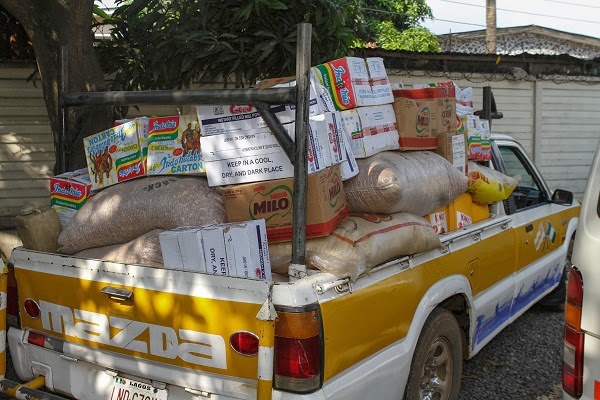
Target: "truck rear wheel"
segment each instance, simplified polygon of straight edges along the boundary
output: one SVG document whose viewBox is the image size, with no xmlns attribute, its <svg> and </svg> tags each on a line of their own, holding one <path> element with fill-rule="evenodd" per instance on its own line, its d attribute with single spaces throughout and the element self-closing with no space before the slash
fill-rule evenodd
<svg viewBox="0 0 600 400">
<path fill-rule="evenodd" d="M 428 318 L 425 324 L 414 353 L 407 385 L 404 396 L 404 400 L 442 400 L 457 399 L 459 390 L 462 371 L 462 342 L 460 328 L 457 321 L 451 312 L 442 308 L 435 308 Z"/>
</svg>

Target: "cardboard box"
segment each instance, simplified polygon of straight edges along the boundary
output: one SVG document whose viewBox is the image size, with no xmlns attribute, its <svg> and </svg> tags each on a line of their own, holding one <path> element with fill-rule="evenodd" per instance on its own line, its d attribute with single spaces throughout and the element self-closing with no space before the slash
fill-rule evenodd
<svg viewBox="0 0 600 400">
<path fill-rule="evenodd" d="M 186 229 L 182 229 L 177 232 L 177 236 L 184 270 L 203 273 L 207 272 L 202 243 L 202 231 L 200 227 L 190 227 Z"/>
<path fill-rule="evenodd" d="M 345 154 L 346 158 L 340 165 L 340 169 L 343 181 L 350 179 L 359 174 L 359 168 L 355 157 L 350 145 L 352 138 L 350 134 L 347 130 L 344 123 L 341 122 L 341 112 L 340 114 L 340 122 L 338 126 L 340 132 L 342 133 L 340 137 L 341 141 L 341 145 Z"/>
<path fill-rule="evenodd" d="M 212 163 L 213 161 L 226 160 L 235 160 L 246 159 L 246 157 L 278 153 L 282 156 L 286 156 L 278 141 L 268 128 L 254 130 L 245 132 L 224 134 L 205 137 L 201 138 L 203 160 L 209 165 L 208 169 L 215 168 L 224 168 L 217 166 L 223 163 Z M 315 173 L 331 165 L 329 158 L 325 156 L 315 122 L 309 122 L 308 139 L 308 173 Z M 284 127 L 290 137 L 295 138 L 295 124 L 285 124 Z M 244 183 L 243 179 L 238 181 L 230 181 L 231 184 L 240 183 Z M 210 174 L 212 183 L 215 174 Z M 270 178 L 273 179 L 278 179 L 282 177 Z M 268 176 L 265 180 L 269 180 Z"/>
<path fill-rule="evenodd" d="M 159 233 L 159 239 L 163 260 L 164 267 L 171 269 L 184 269 L 181 251 L 179 245 L 178 236 L 177 236 L 179 228 L 163 231 Z"/>
<path fill-rule="evenodd" d="M 326 90 L 318 81 L 314 73 L 310 73 L 309 100 L 309 116 L 314 116 L 335 110 L 335 107 L 329 94 Z M 261 80 L 256 84 L 256 88 L 267 88 L 296 87 L 296 82 L 295 77 L 281 77 Z M 295 121 L 295 117 L 296 109 L 295 105 L 286 105 L 282 111 L 280 105 L 275 108 L 277 116 L 282 124 L 291 123 Z"/>
<path fill-rule="evenodd" d="M 438 125 L 437 127 L 438 133 L 445 133 L 452 132 L 456 130 L 456 123 L 457 119 L 456 114 L 456 101 L 455 97 L 445 97 L 437 100 L 437 108 L 436 113 L 438 117 L 437 119 Z"/>
<path fill-rule="evenodd" d="M 397 121 L 399 137 L 399 146 L 400 150 L 431 150 L 437 148 L 437 127 L 434 100 L 428 99 L 419 100 L 400 97 L 396 97 L 393 106 Z"/>
<path fill-rule="evenodd" d="M 50 197 L 51 205 L 56 211 L 62 226 L 65 227 L 75 214 L 85 203 L 90 196 L 92 186 L 87 167 L 71 172 L 69 172 L 50 178 Z"/>
<path fill-rule="evenodd" d="M 267 126 L 256 108 L 250 105 L 208 105 L 204 106 L 196 106 L 197 116 L 200 126 L 202 136 L 207 136 L 246 131 L 262 128 L 266 128 Z M 271 111 L 279 118 L 281 123 L 289 122 L 289 110 L 284 105 L 271 107 Z"/>
<path fill-rule="evenodd" d="M 481 133 L 478 127 L 480 126 L 477 121 L 479 121 L 479 117 L 472 115 L 468 114 L 461 117 L 460 122 L 457 129 L 457 133 L 463 133 L 467 136 L 468 152 L 468 160 L 478 160 L 482 159 L 482 150 Z"/>
<path fill-rule="evenodd" d="M 250 221 L 238 224 L 228 224 L 224 229 L 224 234 L 228 263 L 228 267 L 230 275 L 244 278 L 255 279 L 272 279 L 265 221 L 261 219 L 254 221 Z"/>
<path fill-rule="evenodd" d="M 127 119 L 115 120 L 114 127 L 118 126 L 131 121 L 135 121 L 137 124 L 137 132 L 144 162 L 145 166 L 146 165 L 148 149 L 148 131 L 149 117 L 138 117 L 133 119 Z"/>
<path fill-rule="evenodd" d="M 146 175 L 146 170 L 139 139 L 136 121 L 132 121 L 84 138 L 84 146 L 88 170 L 92 184 L 92 190 L 101 189 L 125 181 Z"/>
<path fill-rule="evenodd" d="M 311 71 L 328 91 L 337 110 L 345 110 L 363 106 L 371 106 L 392 103 L 393 99 L 391 87 L 381 58 L 369 58 L 365 59 L 356 57 L 345 57 L 312 67 Z"/>
<path fill-rule="evenodd" d="M 398 149 L 398 131 L 395 114 L 392 105 L 380 105 L 382 106 L 364 107 L 360 107 L 356 109 L 343 111 L 340 113 L 342 122 L 351 139 L 350 146 L 355 158 L 365 158 L 385 150 L 394 150 Z"/>
<path fill-rule="evenodd" d="M 448 132 L 450 133 L 440 133 L 438 136 L 438 148 L 434 151 L 443 157 L 464 174 L 466 175 L 468 158 L 467 155 L 467 141 L 464 133 Z"/>
<path fill-rule="evenodd" d="M 339 113 L 335 112 L 329 112 L 319 115 L 310 117 L 311 131 L 316 128 L 323 153 L 327 153 L 329 161 L 328 166 L 339 164 L 346 159 L 346 155 L 342 148 L 343 138 L 340 138 L 343 134 L 340 129 L 341 122 Z"/>
<path fill-rule="evenodd" d="M 148 175 L 178 175 L 201 174 L 205 173 L 200 146 L 200 130 L 195 114 L 186 116 L 173 116 L 153 118 L 149 119 L 148 138 L 148 156 L 147 163 Z"/>
<path fill-rule="evenodd" d="M 451 203 L 429 214 L 426 218 L 432 225 L 438 234 L 442 234 L 454 231 L 484 220 L 490 217 L 489 209 L 487 205 L 480 205 L 473 202 L 470 193 L 465 193 Z"/>
<path fill-rule="evenodd" d="M 207 273 L 211 274 L 229 276 L 227 256 L 225 245 L 223 227 L 216 225 L 202 227 L 202 241 Z"/>
<path fill-rule="evenodd" d="M 223 202 L 228 222 L 235 222 L 265 218 L 269 243 L 290 241 L 292 236 L 292 227 L 293 215 L 292 208 L 294 179 L 283 179 L 279 180 L 232 186 L 222 190 Z M 339 223 L 349 215 L 344 193 L 340 171 L 338 166 L 334 166 L 308 176 L 308 181 L 306 233 L 307 238 L 327 236 L 336 228 Z"/>
</svg>

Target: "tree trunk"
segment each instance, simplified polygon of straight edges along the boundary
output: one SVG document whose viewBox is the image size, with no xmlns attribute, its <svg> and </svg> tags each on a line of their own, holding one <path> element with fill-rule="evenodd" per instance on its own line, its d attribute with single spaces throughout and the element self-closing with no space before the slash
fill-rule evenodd
<svg viewBox="0 0 600 400">
<path fill-rule="evenodd" d="M 104 90 L 104 77 L 93 47 L 92 18 L 93 0 L 0 0 L 0 4 L 8 10 L 25 28 L 33 45 L 54 138 L 56 160 L 55 173 L 74 170 L 86 165 L 83 143 L 83 138 L 110 127 L 112 123 L 112 112 L 110 107 L 84 107 L 70 108 L 67 117 L 67 131 L 63 142 L 61 129 L 62 125 L 59 106 L 59 86 L 61 51 L 62 45 L 67 47 L 67 81 L 66 91 L 77 92 Z"/>
</svg>

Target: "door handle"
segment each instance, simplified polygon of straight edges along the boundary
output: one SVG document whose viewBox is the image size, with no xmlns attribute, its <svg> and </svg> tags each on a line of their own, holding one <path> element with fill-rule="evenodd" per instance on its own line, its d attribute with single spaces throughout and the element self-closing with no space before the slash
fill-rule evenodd
<svg viewBox="0 0 600 400">
<path fill-rule="evenodd" d="M 117 288 L 108 286 L 101 289 L 101 293 L 103 293 L 107 295 L 111 298 L 113 298 L 125 301 L 128 300 L 132 300 L 133 296 L 133 292 L 129 290 L 120 288 Z"/>
<path fill-rule="evenodd" d="M 533 230 L 533 224 L 527 224 L 525 228 L 526 232 L 529 232 Z"/>
</svg>

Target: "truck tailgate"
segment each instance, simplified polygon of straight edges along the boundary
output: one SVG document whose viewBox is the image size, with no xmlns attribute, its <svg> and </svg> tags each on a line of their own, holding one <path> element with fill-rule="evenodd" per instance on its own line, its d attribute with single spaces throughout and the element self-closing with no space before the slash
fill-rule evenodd
<svg viewBox="0 0 600 400">
<path fill-rule="evenodd" d="M 259 325 L 256 315 L 269 293 L 270 288 L 267 282 L 132 265 L 127 265 L 17 249 L 12 253 L 20 300 L 21 326 L 77 344 L 104 351 L 160 363 L 186 370 L 203 371 L 210 375 L 217 374 L 221 377 L 255 381 L 257 376 L 257 357 L 248 357 L 236 353 L 229 344 L 230 337 L 234 332 L 244 331 L 259 335 Z M 23 304 L 29 298 L 39 305 L 41 315 L 36 319 L 28 315 Z"/>
</svg>

